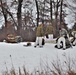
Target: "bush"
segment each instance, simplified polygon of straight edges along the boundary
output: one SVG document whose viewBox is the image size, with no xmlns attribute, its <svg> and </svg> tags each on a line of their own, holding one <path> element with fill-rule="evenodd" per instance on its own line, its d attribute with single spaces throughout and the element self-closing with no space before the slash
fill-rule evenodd
<svg viewBox="0 0 76 75">
<path fill-rule="evenodd" d="M 6 71 L 2 73 L 2 75 L 76 75 L 76 61 L 73 59 L 69 57 L 66 57 L 66 55 L 63 55 L 63 57 L 65 57 L 65 60 L 63 62 L 57 57 L 57 59 L 56 60 L 54 60 L 51 62 L 52 65 L 51 66 L 49 66 L 48 62 L 45 63 L 43 60 L 41 60 L 42 62 L 40 63 L 40 68 L 39 69 L 35 69 L 31 74 L 29 71 L 27 71 L 25 65 L 23 66 L 23 72 L 21 71 L 20 67 L 18 68 L 18 72 L 16 72 L 15 68 L 14 68 L 14 66 L 12 66 L 11 70 L 8 71 L 8 68 L 6 67 Z M 10 57 L 11 57 L 11 56 Z M 13 64 L 12 64 L 13 65 Z"/>
</svg>

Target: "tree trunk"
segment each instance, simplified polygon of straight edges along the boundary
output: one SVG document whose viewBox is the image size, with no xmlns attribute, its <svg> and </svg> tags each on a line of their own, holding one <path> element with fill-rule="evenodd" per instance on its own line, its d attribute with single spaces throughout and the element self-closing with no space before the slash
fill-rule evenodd
<svg viewBox="0 0 76 75">
<path fill-rule="evenodd" d="M 57 1 L 56 9 L 55 16 L 55 26 L 53 27 L 55 27 L 54 31 L 55 29 L 54 33 L 54 37 L 58 37 L 59 36 L 59 32 L 58 21 L 58 4 L 59 4 L 58 0 Z"/>
<path fill-rule="evenodd" d="M 5 30 L 7 27 L 7 13 L 5 9 L 3 8 L 7 7 L 5 2 L 5 4 L 1 1 L 3 0 L 0 0 L 2 11 L 4 17 L 5 23 Z"/>
<path fill-rule="evenodd" d="M 37 12 L 37 25 L 38 27 L 39 19 L 39 11 L 38 4 L 37 0 L 35 0 Z"/>
<path fill-rule="evenodd" d="M 5 4 L 1 1 L 3 0 L 0 0 L 1 7 L 4 18 L 5 24 L 4 33 L 4 37 L 8 36 L 7 35 L 7 13 L 5 9 L 3 8 L 8 6 L 6 4 L 5 2 Z"/>
<path fill-rule="evenodd" d="M 53 12 L 52 9 L 52 0 L 50 0 L 50 11 L 51 21 L 51 23 L 53 19 L 52 16 L 53 16 L 52 13 Z"/>
<path fill-rule="evenodd" d="M 17 15 L 18 25 L 17 29 L 18 33 L 18 35 L 21 35 L 21 32 L 20 31 L 22 27 L 22 23 L 21 10 L 23 0 L 18 0 L 18 6 Z"/>
<path fill-rule="evenodd" d="M 61 4 L 60 11 L 60 29 L 62 26 L 61 27 L 62 20 L 62 12 L 63 0 L 61 0 Z"/>
</svg>

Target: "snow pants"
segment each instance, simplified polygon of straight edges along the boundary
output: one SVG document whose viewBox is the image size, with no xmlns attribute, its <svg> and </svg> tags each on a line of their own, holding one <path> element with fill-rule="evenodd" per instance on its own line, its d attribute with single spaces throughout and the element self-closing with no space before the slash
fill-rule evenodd
<svg viewBox="0 0 76 75">
<path fill-rule="evenodd" d="M 76 44 L 76 34 L 74 35 L 75 39 L 73 43 L 74 47 Z"/>
<path fill-rule="evenodd" d="M 60 37 L 57 42 L 57 47 L 60 48 L 61 46 L 61 41 L 63 43 L 62 46 L 63 44 L 63 49 L 66 49 L 66 41 L 64 37 Z"/>
<path fill-rule="evenodd" d="M 42 47 L 42 37 L 36 37 L 36 39 L 35 46 L 39 45 L 39 47 Z"/>
</svg>

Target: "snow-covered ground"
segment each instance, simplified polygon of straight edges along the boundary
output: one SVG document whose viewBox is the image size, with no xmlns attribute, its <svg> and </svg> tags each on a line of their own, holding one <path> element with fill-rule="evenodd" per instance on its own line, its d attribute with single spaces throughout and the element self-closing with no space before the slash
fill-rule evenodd
<svg viewBox="0 0 76 75">
<path fill-rule="evenodd" d="M 76 55 L 76 47 L 70 48 L 65 50 L 59 49 L 54 48 L 54 45 L 56 44 L 50 43 L 46 43 L 43 48 L 38 48 L 40 47 L 34 48 L 34 41 L 31 46 L 28 47 L 22 46 L 26 44 L 26 42 L 24 42 L 16 44 L 17 43 L 14 44 L 2 42 L 0 42 L 0 73 L 5 70 L 6 70 L 6 66 L 9 70 L 12 66 L 12 63 L 17 71 L 19 67 L 23 67 L 23 65 L 25 65 L 27 70 L 31 72 L 36 68 L 38 68 L 40 65 L 41 60 L 43 60 L 45 63 L 47 61 L 50 65 L 51 61 L 52 61 L 57 59 L 57 55 L 62 61 L 64 59 L 64 55 L 69 55 L 70 57 L 74 57 L 75 59 Z M 10 56 L 11 54 L 11 58 Z"/>
</svg>

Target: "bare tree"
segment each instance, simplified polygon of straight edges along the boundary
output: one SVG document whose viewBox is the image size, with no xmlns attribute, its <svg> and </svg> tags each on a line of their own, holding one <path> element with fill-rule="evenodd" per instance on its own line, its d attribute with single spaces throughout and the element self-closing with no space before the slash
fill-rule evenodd
<svg viewBox="0 0 76 75">
<path fill-rule="evenodd" d="M 22 34 L 20 32 L 20 30 L 22 27 L 22 21 L 21 12 L 22 4 L 23 0 L 18 0 L 18 4 L 17 15 L 18 25 L 17 29 L 18 33 L 18 35 Z"/>
<path fill-rule="evenodd" d="M 74 21 L 71 22 L 71 19 L 70 21 L 71 23 L 75 23 L 74 24 L 73 30 L 74 28 L 76 30 L 76 4 L 76 0 L 72 0 L 71 3 L 72 1 L 72 5 L 66 0 L 65 1 L 65 3 L 66 7 L 70 10 L 73 15 L 75 15 L 75 16 L 71 16 L 74 18 Z M 69 15 L 71 14 L 66 14 Z"/>
<path fill-rule="evenodd" d="M 51 22 L 53 20 L 52 15 L 53 17 L 53 10 L 52 12 L 53 9 L 52 0 L 50 0 L 50 10 Z"/>
<path fill-rule="evenodd" d="M 63 0 L 61 0 L 60 9 L 60 27 L 63 27 L 61 26 L 62 20 L 62 12 L 63 12 L 62 8 L 63 4 Z"/>
<path fill-rule="evenodd" d="M 35 0 L 37 12 L 37 25 L 38 27 L 39 19 L 39 9 L 38 2 L 39 1 Z"/>
<path fill-rule="evenodd" d="M 7 13 L 5 9 L 4 8 L 8 9 L 7 8 L 7 3 L 6 2 L 2 2 L 2 0 L 0 0 L 2 11 L 4 18 L 5 22 L 5 26 L 7 29 Z"/>
<path fill-rule="evenodd" d="M 59 12 L 58 9 L 59 11 L 59 6 L 60 0 L 57 0 L 55 4 L 55 16 L 54 29 L 54 37 L 55 37 L 59 36 L 59 32 L 58 19 Z"/>
</svg>

